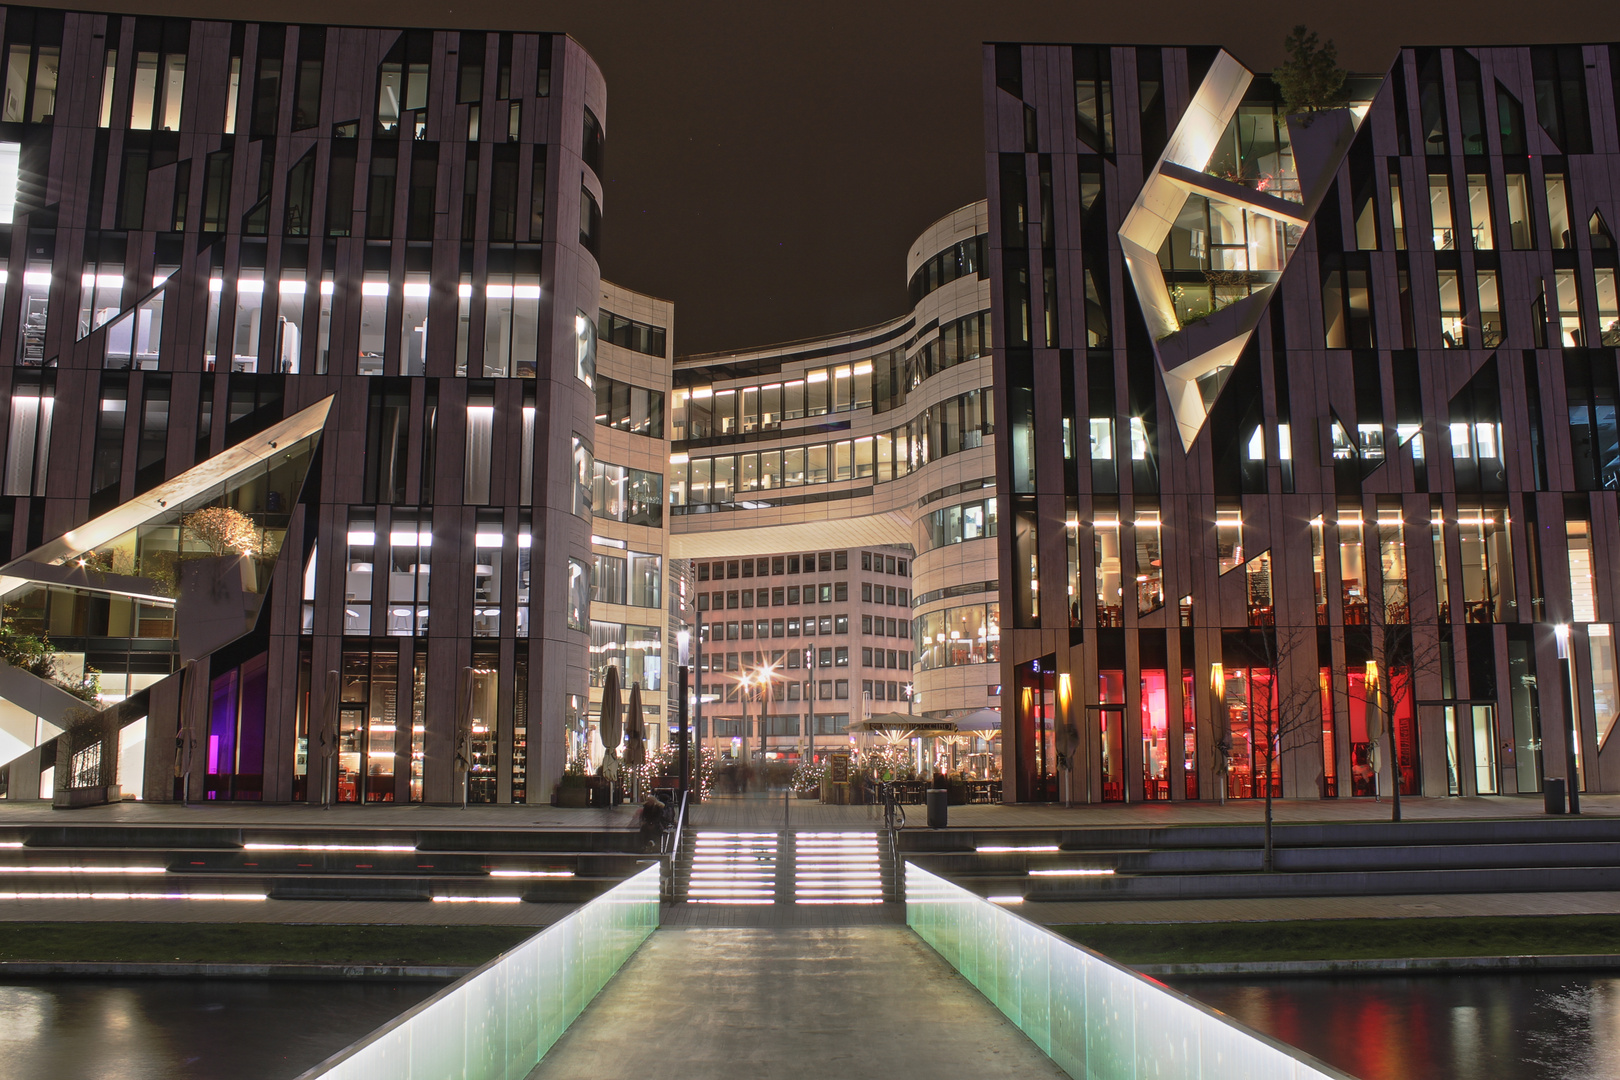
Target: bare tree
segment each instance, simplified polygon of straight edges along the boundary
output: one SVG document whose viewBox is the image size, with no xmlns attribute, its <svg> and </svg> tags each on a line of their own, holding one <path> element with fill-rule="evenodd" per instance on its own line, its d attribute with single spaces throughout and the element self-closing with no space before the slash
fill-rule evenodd
<svg viewBox="0 0 1620 1080">
<path fill-rule="evenodd" d="M 1251 693 L 1251 711 L 1257 738 L 1264 736 L 1263 771 L 1265 798 L 1263 870 L 1269 872 L 1274 869 L 1273 772 L 1280 774 L 1278 765 L 1283 753 L 1320 743 L 1322 710 L 1321 688 L 1317 672 L 1315 626 L 1271 626 L 1258 631 L 1260 657 L 1271 673 L 1270 692 L 1258 698 Z"/>
</svg>

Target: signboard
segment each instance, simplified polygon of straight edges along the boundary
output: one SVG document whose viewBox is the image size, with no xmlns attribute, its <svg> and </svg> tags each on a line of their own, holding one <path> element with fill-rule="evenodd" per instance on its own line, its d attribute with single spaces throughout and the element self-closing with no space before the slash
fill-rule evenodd
<svg viewBox="0 0 1620 1080">
<path fill-rule="evenodd" d="M 834 784 L 848 784 L 850 780 L 850 756 L 848 752 L 834 752 L 829 758 L 830 782 Z"/>
</svg>

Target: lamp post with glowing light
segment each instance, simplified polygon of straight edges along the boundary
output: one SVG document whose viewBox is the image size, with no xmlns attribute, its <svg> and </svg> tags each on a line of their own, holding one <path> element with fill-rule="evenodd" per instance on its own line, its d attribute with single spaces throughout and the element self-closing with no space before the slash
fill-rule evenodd
<svg viewBox="0 0 1620 1080">
<path fill-rule="evenodd" d="M 1569 653 L 1569 626 L 1563 622 L 1554 626 L 1560 670 L 1564 716 L 1564 734 L 1568 804 L 1570 814 L 1580 814 L 1579 799 L 1579 771 L 1577 767 L 1576 748 L 1575 712 L 1573 702 L 1571 659 Z"/>
</svg>

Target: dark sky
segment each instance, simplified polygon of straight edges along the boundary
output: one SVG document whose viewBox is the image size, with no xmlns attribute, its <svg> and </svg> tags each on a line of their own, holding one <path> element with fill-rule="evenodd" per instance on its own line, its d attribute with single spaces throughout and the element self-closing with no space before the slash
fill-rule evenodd
<svg viewBox="0 0 1620 1080">
<path fill-rule="evenodd" d="M 581 41 L 604 70 L 608 89 L 604 277 L 676 302 L 676 348 L 681 354 L 752 346 L 846 330 L 892 318 L 905 310 L 904 257 L 917 234 L 936 218 L 983 195 L 980 41 L 989 40 L 1223 45 L 1257 71 L 1280 60 L 1282 39 L 1300 21 L 1337 43 L 1343 67 L 1382 73 L 1399 45 L 1620 40 L 1620 4 L 1612 0 L 1341 0 L 1333 4 L 1245 0 L 1051 0 L 1040 4 L 984 0 L 573 0 L 488 0 L 484 2 L 267 0 L 222 6 L 217 0 L 143 0 L 118 10 L 219 18 L 562 31 Z"/>
</svg>

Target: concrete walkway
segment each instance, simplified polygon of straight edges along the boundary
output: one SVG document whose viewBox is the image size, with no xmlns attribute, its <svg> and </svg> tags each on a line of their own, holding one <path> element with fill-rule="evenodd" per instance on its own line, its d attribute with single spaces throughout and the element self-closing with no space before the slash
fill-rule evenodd
<svg viewBox="0 0 1620 1080">
<path fill-rule="evenodd" d="M 653 934 L 530 1074 L 530 1080 L 571 1080 L 586 1076 L 618 1078 L 677 1075 L 719 1080 L 858 1078 L 901 1080 L 967 1075 L 977 1078 L 1066 1078 L 1066 1074 L 911 931 L 901 927 L 871 926 L 810 929 L 664 929 Z"/>
</svg>

